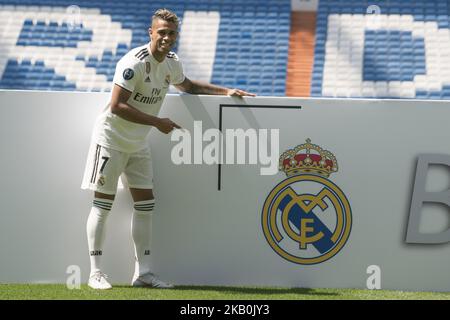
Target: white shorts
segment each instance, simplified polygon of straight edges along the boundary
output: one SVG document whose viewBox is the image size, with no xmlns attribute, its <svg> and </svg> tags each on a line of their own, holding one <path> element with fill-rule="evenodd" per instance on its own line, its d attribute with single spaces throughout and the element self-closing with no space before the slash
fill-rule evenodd
<svg viewBox="0 0 450 320">
<path fill-rule="evenodd" d="M 90 147 L 81 188 L 88 189 L 98 192 L 112 195 L 116 194 L 119 178 L 122 174 L 122 183 L 127 187 L 141 189 L 153 189 L 153 176 L 152 163 L 150 153 L 150 147 L 134 153 L 128 153 L 122 152 L 108 148 L 92 143 Z"/>
</svg>

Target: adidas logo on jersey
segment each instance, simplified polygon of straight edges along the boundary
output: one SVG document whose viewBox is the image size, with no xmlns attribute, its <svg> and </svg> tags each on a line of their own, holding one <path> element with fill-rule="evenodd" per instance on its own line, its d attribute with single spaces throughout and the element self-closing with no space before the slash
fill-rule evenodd
<svg viewBox="0 0 450 320">
<path fill-rule="evenodd" d="M 142 61 L 150 54 L 147 48 L 145 48 L 141 49 L 136 55 L 135 53 L 135 57 L 136 57 Z"/>
<path fill-rule="evenodd" d="M 149 76 L 148 75 L 144 81 L 145 82 L 146 82 L 150 83 L 151 81 Z"/>
</svg>

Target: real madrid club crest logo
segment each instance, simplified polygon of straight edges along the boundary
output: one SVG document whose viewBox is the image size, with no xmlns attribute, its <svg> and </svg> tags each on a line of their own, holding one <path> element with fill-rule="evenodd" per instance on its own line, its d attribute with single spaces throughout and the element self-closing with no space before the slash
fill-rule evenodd
<svg viewBox="0 0 450 320">
<path fill-rule="evenodd" d="M 105 183 L 105 176 L 101 175 L 98 180 L 97 183 L 99 186 L 103 186 Z"/>
<path fill-rule="evenodd" d="M 262 214 L 262 225 L 264 234 L 271 248 L 282 257 L 291 262 L 304 265 L 309 265 L 321 263 L 335 256 L 344 246 L 350 235 L 352 223 L 352 217 L 350 203 L 339 187 L 328 179 L 330 174 L 338 171 L 338 164 L 334 154 L 312 143 L 308 138 L 305 143 L 283 153 L 280 157 L 280 171 L 286 172 L 287 178 L 278 184 L 270 193 L 264 203 Z"/>
<path fill-rule="evenodd" d="M 167 75 L 165 78 L 165 83 L 168 87 L 170 84 L 170 75 Z"/>
</svg>

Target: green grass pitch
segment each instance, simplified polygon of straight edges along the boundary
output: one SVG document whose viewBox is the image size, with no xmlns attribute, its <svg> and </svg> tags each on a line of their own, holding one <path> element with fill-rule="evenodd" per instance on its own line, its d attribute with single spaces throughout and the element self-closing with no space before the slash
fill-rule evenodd
<svg viewBox="0 0 450 320">
<path fill-rule="evenodd" d="M 296 288 L 250 287 L 183 286 L 178 286 L 173 289 L 133 288 L 128 285 L 114 285 L 112 290 L 100 291 L 91 289 L 85 285 L 81 285 L 80 289 L 69 290 L 64 284 L 0 284 L 0 300 L 38 300 L 42 299 L 49 300 L 173 300 L 325 300 L 386 300 L 450 300 L 450 292 L 443 293 L 433 292 L 413 292 L 378 290 L 342 289 L 318 289 Z"/>
</svg>

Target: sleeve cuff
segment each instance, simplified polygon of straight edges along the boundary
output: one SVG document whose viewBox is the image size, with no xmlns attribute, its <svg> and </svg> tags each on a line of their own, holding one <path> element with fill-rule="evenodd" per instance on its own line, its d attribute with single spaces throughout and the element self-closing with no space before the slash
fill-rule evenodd
<svg viewBox="0 0 450 320">
<path fill-rule="evenodd" d="M 119 83 L 121 84 L 115 82 L 114 84 L 122 88 L 123 89 L 124 89 L 130 92 L 130 93 L 133 92 L 133 89 L 129 88 L 123 84 Z"/>
<path fill-rule="evenodd" d="M 183 73 L 183 76 L 181 80 L 182 81 L 180 81 L 176 83 L 172 83 L 172 85 L 177 85 L 181 84 L 185 79 L 186 77 Z"/>
</svg>

